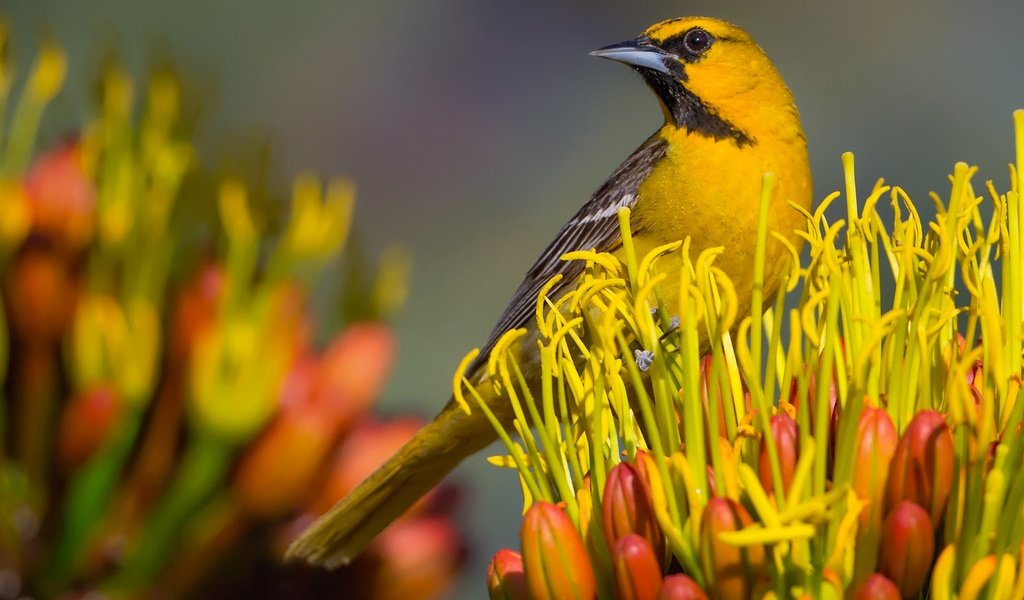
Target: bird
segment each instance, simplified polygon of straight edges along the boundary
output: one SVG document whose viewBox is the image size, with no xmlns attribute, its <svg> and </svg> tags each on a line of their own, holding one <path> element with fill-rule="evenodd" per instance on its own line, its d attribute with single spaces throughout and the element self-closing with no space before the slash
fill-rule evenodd
<svg viewBox="0 0 1024 600">
<path fill-rule="evenodd" d="M 525 276 L 468 372 L 470 382 L 501 422 L 513 419 L 510 404 L 486 377 L 487 358 L 504 332 L 523 327 L 529 333 L 515 351 L 527 380 L 539 378 L 535 309 L 538 293 L 553 277 L 562 276 L 547 292 L 550 298 L 571 290 L 585 268 L 582 261 L 565 261 L 560 258 L 570 251 L 593 250 L 622 256 L 622 241 L 617 212 L 628 206 L 635 253 L 638 257 L 663 244 L 690 238 L 692 256 L 707 248 L 722 247 L 716 263 L 734 282 L 740 313 L 750 310 L 762 175 L 772 173 L 777 181 L 769 207 L 768 228 L 799 249 L 805 218 L 794 206 L 810 210 L 812 183 L 804 132 L 792 93 L 770 59 L 748 33 L 733 24 L 712 17 L 680 17 L 653 24 L 635 38 L 590 53 L 631 67 L 658 97 L 664 123 L 625 160 L 558 232 Z M 381 467 L 311 525 L 291 544 L 286 557 L 332 568 L 350 562 L 382 531 L 465 459 L 496 440 L 496 432 L 481 410 L 466 412 L 452 398 L 441 412 Z M 769 299 L 777 293 L 789 249 L 769 234 L 765 258 L 764 296 Z M 676 300 L 666 295 L 666 306 Z"/>
</svg>

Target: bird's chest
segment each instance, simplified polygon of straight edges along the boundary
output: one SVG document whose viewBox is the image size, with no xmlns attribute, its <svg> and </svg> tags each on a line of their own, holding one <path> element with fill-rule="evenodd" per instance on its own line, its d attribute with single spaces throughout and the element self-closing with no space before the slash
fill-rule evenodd
<svg viewBox="0 0 1024 600">
<path fill-rule="evenodd" d="M 639 200 L 634 211 L 637 226 L 642 230 L 641 238 L 651 247 L 674 240 L 691 239 L 691 259 L 707 248 L 720 247 L 724 249 L 715 264 L 727 273 L 740 288 L 752 278 L 763 173 L 769 171 L 776 175 L 777 181 L 769 211 L 769 231 L 777 231 L 798 245 L 794 230 L 802 226 L 802 216 L 787 204 L 791 200 L 802 206 L 810 204 L 809 175 L 806 171 L 806 158 L 787 156 L 787 152 L 770 152 L 756 145 L 740 147 L 733 143 L 690 135 L 671 145 L 666 156 L 653 170 L 638 191 Z M 766 260 L 769 272 L 784 259 L 785 247 L 769 236 Z M 639 251 L 650 250 L 639 243 Z M 736 289 L 742 296 L 745 290 Z"/>
</svg>

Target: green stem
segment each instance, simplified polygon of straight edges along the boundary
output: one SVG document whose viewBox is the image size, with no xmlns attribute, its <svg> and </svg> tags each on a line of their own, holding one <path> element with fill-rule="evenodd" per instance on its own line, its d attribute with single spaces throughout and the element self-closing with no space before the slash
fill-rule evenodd
<svg viewBox="0 0 1024 600">
<path fill-rule="evenodd" d="M 101 449 L 71 480 L 64 502 L 63 531 L 49 568 L 49 578 L 55 589 L 61 589 L 73 574 L 83 550 L 91 538 L 112 496 L 114 489 L 141 425 L 140 415 L 129 415 L 124 426 L 118 428 Z"/>
<path fill-rule="evenodd" d="M 231 446 L 209 434 L 202 433 L 189 445 L 181 462 L 175 481 L 149 518 L 139 537 L 133 552 L 129 555 L 120 572 L 108 581 L 108 588 L 117 591 L 130 591 L 141 587 L 154 580 L 177 549 L 184 526 L 193 515 L 211 498 L 223 479 L 230 465 L 234 452 Z"/>
</svg>

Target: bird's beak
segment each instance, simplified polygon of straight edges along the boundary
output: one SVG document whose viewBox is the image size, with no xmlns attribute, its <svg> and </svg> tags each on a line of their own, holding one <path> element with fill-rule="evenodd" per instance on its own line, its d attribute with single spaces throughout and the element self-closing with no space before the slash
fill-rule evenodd
<svg viewBox="0 0 1024 600">
<path fill-rule="evenodd" d="M 679 64 L 678 58 L 656 46 L 648 37 L 644 36 L 598 49 L 589 53 L 593 56 L 600 57 L 623 63 L 632 66 L 650 69 L 668 75 L 673 75 Z"/>
</svg>

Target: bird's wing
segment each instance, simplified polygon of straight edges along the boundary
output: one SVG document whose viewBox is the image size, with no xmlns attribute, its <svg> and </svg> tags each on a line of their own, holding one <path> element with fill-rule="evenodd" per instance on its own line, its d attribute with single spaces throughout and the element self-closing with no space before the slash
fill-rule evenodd
<svg viewBox="0 0 1024 600">
<path fill-rule="evenodd" d="M 535 313 L 537 296 L 544 285 L 556 274 L 563 274 L 562 278 L 548 294 L 554 298 L 567 286 L 573 284 L 584 268 L 582 261 L 564 261 L 560 258 L 567 252 L 582 250 L 612 251 L 620 245 L 621 238 L 617 214 L 620 207 L 633 207 L 640 186 L 658 161 L 665 156 L 667 147 L 665 140 L 653 135 L 616 169 L 609 178 L 562 228 L 530 269 L 490 335 L 487 342 L 468 372 L 472 372 L 486 361 L 497 340 L 507 331 L 526 326 Z"/>
</svg>

